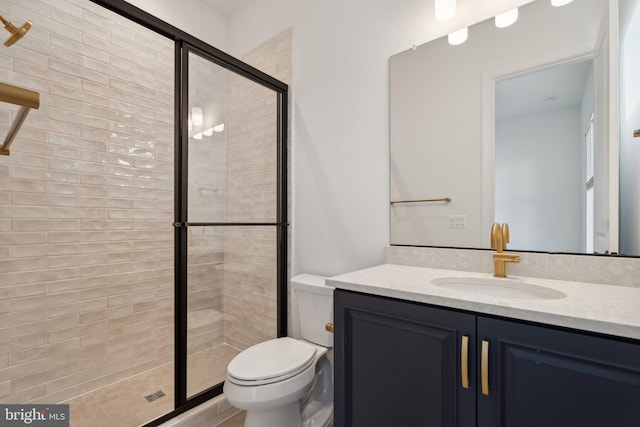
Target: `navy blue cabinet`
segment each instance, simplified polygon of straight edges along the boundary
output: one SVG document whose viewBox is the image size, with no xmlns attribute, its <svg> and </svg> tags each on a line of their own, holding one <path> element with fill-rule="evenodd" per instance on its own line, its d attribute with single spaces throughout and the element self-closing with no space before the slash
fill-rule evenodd
<svg viewBox="0 0 640 427">
<path fill-rule="evenodd" d="M 498 319 L 410 302 L 339 290 L 334 292 L 335 354 L 335 427 L 435 426 L 491 427 L 640 427 L 640 344 L 514 321 Z"/>
<path fill-rule="evenodd" d="M 477 339 L 488 348 L 488 363 L 486 375 L 489 383 L 489 394 L 478 393 L 478 426 L 485 427 L 503 426 L 508 427 L 640 427 L 640 344 L 544 327 L 478 316 L 477 321 Z"/>
<path fill-rule="evenodd" d="M 475 427 L 475 346 L 471 339 L 475 333 L 475 315 L 428 307 L 423 305 L 337 290 L 334 292 L 335 358 L 335 427 L 454 426 Z M 462 387 L 462 361 L 468 365 L 469 388 Z M 468 359 L 461 357 L 463 337 L 468 337 Z"/>
</svg>

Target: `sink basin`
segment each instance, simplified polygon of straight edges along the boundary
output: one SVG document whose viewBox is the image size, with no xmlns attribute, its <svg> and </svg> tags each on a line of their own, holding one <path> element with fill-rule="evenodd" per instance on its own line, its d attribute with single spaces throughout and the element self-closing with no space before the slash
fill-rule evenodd
<svg viewBox="0 0 640 427">
<path fill-rule="evenodd" d="M 565 293 L 546 287 L 532 284 L 516 280 L 466 277 L 454 277 L 450 278 L 441 278 L 432 280 L 433 284 L 442 288 L 472 294 L 512 299 L 558 299 L 566 297 Z"/>
</svg>

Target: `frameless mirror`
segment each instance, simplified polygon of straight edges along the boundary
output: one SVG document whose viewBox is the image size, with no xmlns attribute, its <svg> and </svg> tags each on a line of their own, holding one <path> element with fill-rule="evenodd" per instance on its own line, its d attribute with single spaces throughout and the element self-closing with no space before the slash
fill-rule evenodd
<svg viewBox="0 0 640 427">
<path fill-rule="evenodd" d="M 637 182 L 625 183 L 625 171 L 638 171 L 640 149 L 619 162 L 618 152 L 629 143 L 624 125 L 634 115 L 618 105 L 618 87 L 633 87 L 631 81 L 638 78 L 638 40 L 638 0 L 576 0 L 562 7 L 553 7 L 548 0 L 538 0 L 520 8 L 518 21 L 506 28 L 496 28 L 493 18 L 470 27 L 468 41 L 455 47 L 449 44 L 446 36 L 393 56 L 390 61 L 391 153 L 390 175 L 391 211 L 391 244 L 427 246 L 489 248 L 489 227 L 494 221 L 510 223 L 511 249 L 579 253 L 619 253 L 640 255 L 640 223 L 640 193 Z M 619 10 L 620 20 L 610 18 L 609 11 Z M 618 50 L 622 72 L 618 77 Z M 625 57 L 629 71 L 624 72 Z"/>
</svg>

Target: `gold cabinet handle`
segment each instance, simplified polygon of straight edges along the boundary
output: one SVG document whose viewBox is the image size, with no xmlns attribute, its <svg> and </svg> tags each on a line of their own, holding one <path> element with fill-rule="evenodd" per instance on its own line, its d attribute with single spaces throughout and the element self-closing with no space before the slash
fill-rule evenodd
<svg viewBox="0 0 640 427">
<path fill-rule="evenodd" d="M 325 330 L 332 333 L 334 332 L 334 324 L 330 323 L 326 323 L 325 326 Z"/>
<path fill-rule="evenodd" d="M 489 362 L 489 341 L 482 340 L 481 351 L 481 379 L 482 395 L 489 395 L 489 382 L 488 378 Z"/>
<path fill-rule="evenodd" d="M 469 388 L 468 359 L 469 339 L 468 336 L 462 336 L 461 343 L 461 376 L 462 388 L 467 389 Z"/>
</svg>

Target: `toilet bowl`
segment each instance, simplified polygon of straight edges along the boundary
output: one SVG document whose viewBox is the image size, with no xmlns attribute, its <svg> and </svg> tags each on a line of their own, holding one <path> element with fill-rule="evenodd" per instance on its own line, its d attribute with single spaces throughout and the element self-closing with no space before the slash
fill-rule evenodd
<svg viewBox="0 0 640 427">
<path fill-rule="evenodd" d="M 246 349 L 236 356 L 228 365 L 224 393 L 230 404 L 246 411 L 245 427 L 324 427 L 332 420 L 333 406 L 332 368 L 328 357 L 328 351 L 333 345 L 333 335 L 325 330 L 324 325 L 333 321 L 332 298 L 333 289 L 324 285 L 324 277 L 301 274 L 291 280 L 293 309 L 299 315 L 293 319 L 299 321 L 300 338 L 283 337 L 262 342 Z"/>
</svg>

